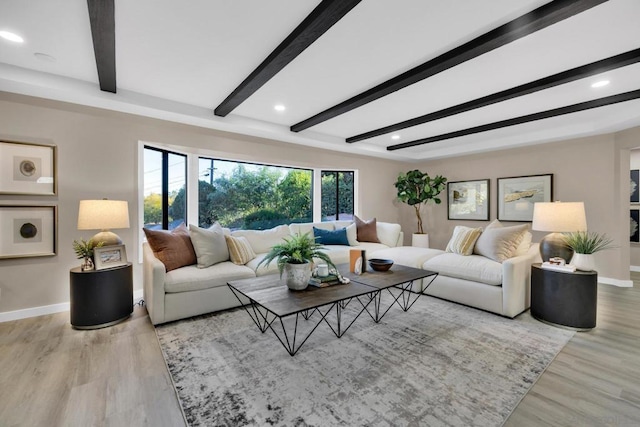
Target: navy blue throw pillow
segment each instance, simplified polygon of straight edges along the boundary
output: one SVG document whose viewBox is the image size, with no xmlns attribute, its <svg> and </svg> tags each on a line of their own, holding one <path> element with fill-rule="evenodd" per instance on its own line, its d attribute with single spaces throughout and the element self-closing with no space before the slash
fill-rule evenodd
<svg viewBox="0 0 640 427">
<path fill-rule="evenodd" d="M 320 229 L 313 227 L 314 236 L 317 243 L 324 245 L 342 245 L 349 246 L 349 242 L 347 236 L 346 228 L 335 230 L 326 230 Z"/>
</svg>

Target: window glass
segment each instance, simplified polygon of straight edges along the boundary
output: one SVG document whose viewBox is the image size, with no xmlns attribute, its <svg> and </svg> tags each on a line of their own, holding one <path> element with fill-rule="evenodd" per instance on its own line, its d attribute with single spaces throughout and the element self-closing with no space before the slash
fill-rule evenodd
<svg viewBox="0 0 640 427">
<path fill-rule="evenodd" d="M 172 229 L 186 221 L 186 156 L 151 147 L 144 147 L 144 196 L 143 207 L 144 227 L 152 229 Z"/>
<path fill-rule="evenodd" d="M 206 227 L 217 221 L 223 226 L 233 229 L 268 229 L 278 225 L 296 222 L 312 222 L 312 170 L 300 169 L 205 158 L 199 158 L 199 226 Z"/>
<path fill-rule="evenodd" d="M 321 209 L 322 221 L 343 220 L 352 220 L 354 212 L 354 173 L 351 171 L 322 171 L 321 175 L 322 179 L 321 196 Z"/>
</svg>

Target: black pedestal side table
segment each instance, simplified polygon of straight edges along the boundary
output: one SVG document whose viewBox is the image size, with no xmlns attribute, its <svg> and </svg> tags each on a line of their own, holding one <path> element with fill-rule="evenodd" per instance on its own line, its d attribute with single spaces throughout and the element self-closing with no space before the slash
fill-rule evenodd
<svg viewBox="0 0 640 427">
<path fill-rule="evenodd" d="M 70 315 L 71 325 L 77 329 L 97 329 L 113 325 L 122 321 L 129 317 L 133 310 L 133 294 L 132 263 L 126 265 L 102 270 L 83 271 L 78 267 L 70 270 Z"/>
<path fill-rule="evenodd" d="M 541 264 L 532 264 L 531 277 L 531 313 L 533 317 L 541 321 L 570 329 L 581 331 L 590 330 L 596 326 L 597 299 L 597 272 L 593 271 L 589 272 L 578 271 L 571 273 L 554 271 L 541 268 Z"/>
</svg>

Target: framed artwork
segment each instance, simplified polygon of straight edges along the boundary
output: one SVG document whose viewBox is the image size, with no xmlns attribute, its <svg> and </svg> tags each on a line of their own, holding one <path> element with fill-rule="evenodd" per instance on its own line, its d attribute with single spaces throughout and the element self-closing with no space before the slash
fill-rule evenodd
<svg viewBox="0 0 640 427">
<path fill-rule="evenodd" d="M 52 256 L 56 255 L 57 211 L 57 206 L 0 206 L 0 258 L 16 258 L 31 257 Z"/>
<path fill-rule="evenodd" d="M 640 218 L 640 209 L 630 209 L 630 242 L 634 242 L 636 243 L 640 242 L 640 234 L 639 230 Z"/>
<path fill-rule="evenodd" d="M 56 146 L 18 142 L 0 141 L 0 194 L 29 195 L 55 195 L 57 191 L 56 172 Z"/>
<path fill-rule="evenodd" d="M 127 259 L 125 245 L 115 245 L 113 246 L 106 246 L 94 249 L 94 261 L 95 269 L 99 270 L 116 267 L 127 265 Z"/>
<path fill-rule="evenodd" d="M 489 220 L 489 208 L 490 204 L 489 195 L 489 179 L 482 179 L 482 180 L 451 182 L 447 183 L 448 203 L 448 219 L 471 220 Z"/>
<path fill-rule="evenodd" d="M 640 203 L 640 170 L 630 170 L 630 203 Z"/>
<path fill-rule="evenodd" d="M 533 211 L 534 203 L 539 202 L 551 202 L 553 196 L 552 192 L 553 186 L 553 174 L 543 174 L 545 175 L 524 176 L 520 177 L 498 178 L 498 219 L 504 221 L 508 221 L 531 222 L 533 218 Z"/>
</svg>

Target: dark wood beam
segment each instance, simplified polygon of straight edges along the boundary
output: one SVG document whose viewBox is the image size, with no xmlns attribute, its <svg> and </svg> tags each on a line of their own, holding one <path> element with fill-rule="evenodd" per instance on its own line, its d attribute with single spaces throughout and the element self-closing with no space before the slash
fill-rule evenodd
<svg viewBox="0 0 640 427">
<path fill-rule="evenodd" d="M 609 0 L 555 0 L 480 36 L 460 46 L 395 77 L 292 126 L 291 131 L 298 132 L 350 111 L 427 78 L 521 38 L 603 3 Z"/>
<path fill-rule="evenodd" d="M 214 110 L 214 115 L 224 117 L 237 107 L 292 61 L 358 4 L 362 0 L 323 0 L 263 62 Z"/>
<path fill-rule="evenodd" d="M 87 0 L 94 51 L 100 87 L 102 91 L 116 93 L 116 70 L 115 47 L 115 21 L 114 0 Z"/>
<path fill-rule="evenodd" d="M 493 130 L 526 123 L 559 116 L 587 110 L 640 98 L 640 89 L 632 91 L 567 106 L 514 118 L 491 123 L 435 136 L 412 141 L 387 147 L 387 151 L 392 151 L 459 137 Z"/>
<path fill-rule="evenodd" d="M 493 104 L 529 94 L 605 72 L 614 69 L 640 62 L 640 48 L 631 51 L 562 72 L 528 83 L 496 93 L 434 112 L 374 130 L 347 138 L 345 142 L 352 143 L 422 124 Z"/>
</svg>

